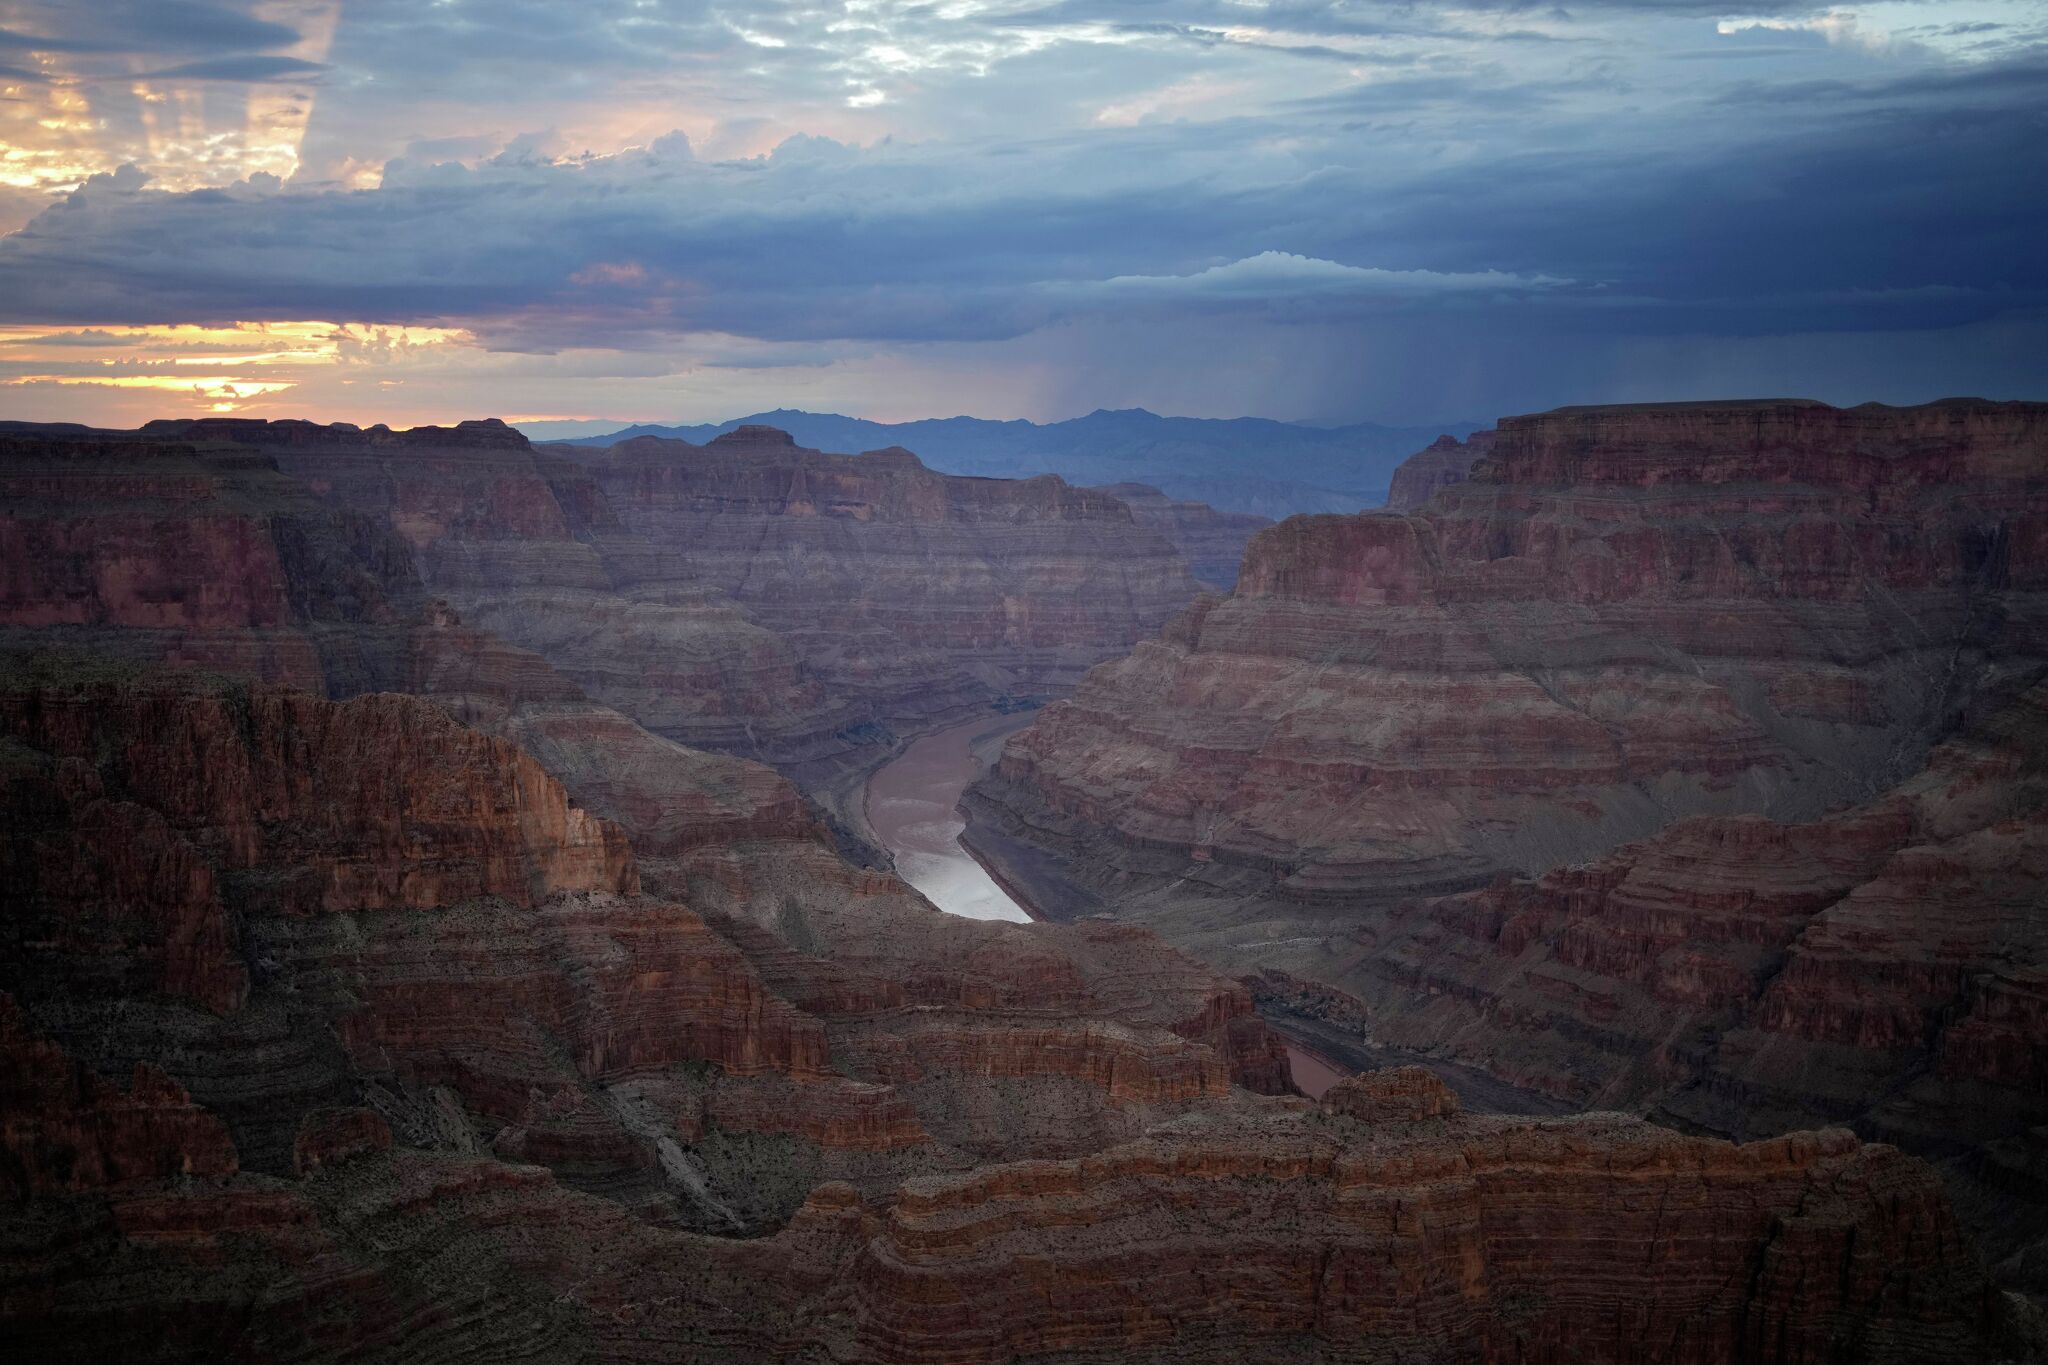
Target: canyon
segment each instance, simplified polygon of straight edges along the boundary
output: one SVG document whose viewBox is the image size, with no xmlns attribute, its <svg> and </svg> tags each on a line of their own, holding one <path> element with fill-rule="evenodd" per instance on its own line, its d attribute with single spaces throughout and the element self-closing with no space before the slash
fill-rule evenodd
<svg viewBox="0 0 2048 1365">
<path fill-rule="evenodd" d="M 1277 1050 L 1245 995 L 1129 926 L 1000 925 L 940 915 L 881 874 L 853 872 L 813 844 L 812 895 L 756 920 L 739 885 L 689 905 L 674 898 L 675 870 L 637 864 L 618 829 L 579 812 L 528 757 L 416 698 L 335 702 L 265 686 L 46 659 L 9 677 L 0 700 L 8 826 L 4 874 L 18 894 L 0 967 L 0 1068 L 11 1103 L 1 1133 L 10 1247 L 0 1286 L 10 1340 L 39 1359 L 632 1358 L 989 1361 L 1141 1355 L 1218 1361 L 1263 1353 L 1363 1360 L 1397 1350 L 1439 1360 L 1805 1360 L 1852 1340 L 1867 1360 L 1969 1360 L 2012 1349 L 2024 1325 L 1984 1278 L 1926 1166 L 1838 1131 L 1734 1147 L 1613 1116 L 1535 1120 L 1468 1116 L 1426 1071 L 1348 1078 L 1317 1103 L 1275 1094 Z"/>
<path fill-rule="evenodd" d="M 1142 924 L 1255 989 L 1271 1018 L 1308 1024 L 1307 1040 L 1421 1052 L 1573 1106 L 1641 1112 L 1688 1131 L 1752 1138 L 1837 1122 L 1933 1158 L 2007 1283 L 2047 1288 L 2041 990 L 2048 959 L 2048 865 L 2041 864 L 2044 676 L 2048 676 L 2048 405 L 1955 401 L 1903 409 L 1786 402 L 1575 409 L 1505 419 L 1466 481 L 1441 485 L 1416 512 L 1292 518 L 1253 539 L 1233 595 L 1199 602 L 1128 658 L 1099 668 L 1009 743 L 996 770 L 967 793 L 968 843 L 1045 914 Z"/>
<path fill-rule="evenodd" d="M 0 1321 L 35 1358 L 806 1360 L 1978 1361 L 2037 1353 L 2043 1194 L 2042 799 L 2048 792 L 2042 408 L 1965 403 L 1872 412 L 1800 404 L 1581 410 L 1517 419 L 1415 513 L 1258 520 L 1136 487 L 938 475 L 900 448 L 830 456 L 756 425 L 708 440 L 537 447 L 498 421 L 409 430 L 204 419 L 123 431 L 0 431 L 0 1086 L 0 1193 L 7 1205 Z"/>
</svg>

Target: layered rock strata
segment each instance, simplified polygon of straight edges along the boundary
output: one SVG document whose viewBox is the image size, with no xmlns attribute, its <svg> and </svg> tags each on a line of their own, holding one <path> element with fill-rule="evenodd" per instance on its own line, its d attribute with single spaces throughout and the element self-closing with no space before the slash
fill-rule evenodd
<svg viewBox="0 0 2048 1365">
<path fill-rule="evenodd" d="M 1240 512 L 1223 512 L 1204 503 L 1170 497 L 1156 488 L 1140 483 L 1121 483 L 1102 486 L 1099 490 L 1127 504 L 1137 522 L 1162 532 L 1188 562 L 1190 572 L 1208 588 L 1226 594 L 1235 583 L 1246 543 L 1255 532 L 1272 523 L 1269 518 Z"/>
<path fill-rule="evenodd" d="M 787 782 L 753 763 L 680 747 L 592 699 L 542 658 L 466 621 L 424 587 L 405 530 L 461 517 L 462 497 L 472 495 L 490 510 L 489 524 L 532 532 L 549 521 L 531 502 L 554 506 L 544 480 L 536 490 L 504 477 L 479 489 L 444 490 L 442 469 L 531 456 L 520 437 L 494 422 L 401 433 L 287 422 L 160 423 L 137 433 L 14 432 L 0 438 L 0 566 L 0 647 L 17 653 L 54 649 L 140 663 L 169 664 L 347 697 L 380 690 L 429 696 L 467 724 L 512 740 L 541 760 L 582 805 L 622 823 L 645 853 L 668 854 L 740 836 L 815 834 L 818 817 Z M 391 511 L 364 496 L 365 510 L 322 499 L 278 464 L 296 457 L 342 463 L 337 478 L 359 457 L 419 470 L 423 486 L 398 486 Z"/>
<path fill-rule="evenodd" d="M 1295 519 L 1259 536 L 1232 599 L 1198 607 L 1012 740 L 996 778 L 971 791 L 971 838 L 1046 908 L 1115 911 L 1250 979 L 1270 1010 L 1301 1012 L 1398 1051 L 1424 1052 L 1575 1105 L 1630 1108 L 1742 1138 L 1840 1122 L 1942 1160 L 1975 1231 L 2013 1282 L 2045 1284 L 2041 977 L 2048 964 L 2040 822 L 2048 751 L 2039 679 L 2048 655 L 2048 407 L 1958 402 L 1907 410 L 1767 404 L 1566 411 L 1504 421 L 1492 455 L 1416 515 Z"/>
<path fill-rule="evenodd" d="M 640 868 L 618 827 L 580 810 L 527 753 L 461 726 L 437 705 L 388 693 L 344 702 L 178 673 L 135 674 L 90 661 L 67 672 L 45 658 L 0 685 L 0 806 L 10 817 L 0 848 L 0 880 L 12 893 L 0 954 L 0 991 L 99 1073 L 128 1077 L 152 1102 L 180 1086 L 226 1125 L 245 1167 L 271 1174 L 306 1171 L 390 1142 L 352 1109 L 370 1108 L 400 1143 L 536 1163 L 662 1220 L 737 1232 L 780 1221 L 820 1178 L 846 1178 L 878 1198 L 909 1172 L 965 1168 L 992 1155 L 1070 1155 L 1134 1136 L 1148 1123 L 1244 1086 L 1286 1090 L 1284 1057 L 1241 985 L 1219 979 L 1140 932 L 978 925 L 941 915 L 889 875 L 849 867 L 809 828 L 697 824 L 698 837 L 649 861 L 658 894 L 643 894 Z M 101 1105 L 89 1086 L 70 1107 Z"/>
<path fill-rule="evenodd" d="M 176 1177 L 82 1163 L 20 1205 L 1 1279 L 9 1339 L 42 1359 L 185 1359 L 220 1353 L 262 1361 L 474 1358 L 698 1361 L 817 1358 L 905 1365 L 915 1362 L 1246 1359 L 1667 1362 L 1988 1360 L 2017 1349 L 2014 1320 L 1968 1257 L 1925 1166 L 1835 1131 L 1740 1147 L 1677 1136 L 1608 1115 L 1533 1123 L 1463 1117 L 1425 1082 L 1396 1078 L 1339 1087 L 1325 1103 L 1237 1100 L 1088 1158 L 989 1165 L 968 1173 L 912 1179 L 879 1205 L 842 1183 L 820 1184 L 772 1237 L 736 1241 L 664 1227 L 529 1165 L 394 1144 L 363 1111 L 321 1110 L 302 1130 L 303 1170 L 282 1181 L 195 1161 Z M 0 1065 L 62 1069 L 62 1052 L 9 1030 Z M 153 1132 L 152 1151 L 217 1152 L 218 1132 L 167 1145 Z M 111 1132 L 149 1133 L 136 1119 L 113 1119 Z"/>
<path fill-rule="evenodd" d="M 1480 884 L 1500 870 L 1533 871 L 1597 853 L 1688 814 L 1751 812 L 1806 819 L 1845 799 L 1867 798 L 1911 773 L 1975 697 L 2009 694 L 2048 659 L 2048 405 L 1954 402 L 1907 410 L 1786 403 L 1571 410 L 1507 420 L 1471 482 L 1444 490 L 1416 516 L 1296 517 L 1255 537 L 1232 597 L 1198 604 L 1127 658 L 1103 667 L 1011 741 L 982 801 L 1048 838 L 1075 837 L 1123 868 L 1344 901 Z"/>
<path fill-rule="evenodd" d="M 1927 1167 L 1839 1132 L 1735 1148 L 1612 1117 L 1534 1123 L 1462 1116 L 1426 1078 L 1397 1073 L 1338 1086 L 1323 1109 L 1285 1097 L 1284 1058 L 1250 993 L 1126 923 L 990 925 L 941 916 L 888 874 L 846 863 L 766 771 L 729 759 L 683 772 L 704 798 L 673 817 L 658 795 L 629 833 L 581 809 L 530 754 L 450 719 L 466 712 L 626 799 L 655 779 L 607 772 L 597 744 L 660 768 L 665 740 L 609 723 L 541 658 L 428 605 L 333 633 L 438 702 L 388 694 L 341 702 L 272 687 L 37 658 L 0 684 L 0 879 L 11 891 L 0 959 L 0 1075 L 12 1102 L 0 1131 L 8 1254 L 0 1272 L 6 1338 L 36 1359 L 704 1359 L 976 1360 L 1121 1358 L 1754 1359 L 1979 1360 L 2009 1349 L 2016 1326 L 1951 1221 Z M 153 626 L 102 623 L 21 633 L 155 659 Z M 457 429 L 411 449 L 499 448 L 497 433 Z M 317 640 L 313 613 L 294 607 L 286 633 Z"/>
<path fill-rule="evenodd" d="M 547 660 L 580 695 L 671 741 L 767 760 L 812 777 L 886 752 L 897 736 L 974 708 L 1065 691 L 1085 668 L 1148 635 L 1199 592 L 1175 537 L 1221 565 L 1254 522 L 1159 498 L 1141 518 L 1122 500 L 1056 479 L 998 480 L 936 475 L 903 450 L 842 457 L 797 448 L 783 432 L 745 427 L 701 447 L 649 438 L 605 450 L 534 446 L 496 420 L 412 429 L 213 419 L 154 423 L 135 433 L 13 430 L 0 437 L 0 482 L 10 502 L 0 526 L 0 628 L 64 635 L 136 658 L 186 663 L 343 694 L 410 684 L 407 628 L 436 597 L 464 623 Z"/>
<path fill-rule="evenodd" d="M 593 535 L 618 590 L 641 601 L 671 600 L 684 590 L 728 602 L 792 652 L 835 709 L 827 719 L 842 730 L 865 724 L 911 728 L 966 705 L 1066 689 L 1085 668 L 1155 629 L 1199 591 L 1173 541 L 1119 499 L 1047 476 L 1017 481 L 941 476 L 900 448 L 844 457 L 806 450 L 772 427 L 743 427 L 701 446 L 646 436 L 601 450 L 571 447 L 626 535 Z M 815 735 L 759 750 L 766 757 L 822 758 L 860 737 Z M 734 733 L 695 731 L 654 718 L 649 727 L 685 740 L 734 747 Z"/>
<path fill-rule="evenodd" d="M 1386 506 L 1391 511 L 1406 513 L 1420 510 L 1439 490 L 1465 482 L 1471 475 L 1474 465 L 1492 449 L 1497 433 L 1490 429 L 1473 433 L 1463 441 L 1449 435 L 1440 436 L 1430 445 L 1397 466 L 1392 475 Z"/>
</svg>

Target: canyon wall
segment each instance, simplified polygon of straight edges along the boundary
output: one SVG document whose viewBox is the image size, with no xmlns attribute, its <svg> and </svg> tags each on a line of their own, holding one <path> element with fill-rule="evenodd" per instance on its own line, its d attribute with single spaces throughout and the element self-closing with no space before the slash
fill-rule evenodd
<svg viewBox="0 0 2048 1365">
<path fill-rule="evenodd" d="M 757 764 L 680 747 L 593 700 L 544 660 L 466 621 L 422 584 L 414 550 L 400 529 L 461 511 L 420 512 L 428 492 L 401 487 L 397 499 L 413 510 L 396 517 L 367 497 L 368 511 L 327 500 L 281 470 L 274 451 L 387 452 L 402 466 L 503 459 L 524 442 L 496 423 L 409 432 L 225 420 L 158 424 L 134 433 L 10 432 L 0 443 L 0 651 L 18 655 L 53 649 L 142 664 L 166 664 L 345 697 L 386 690 L 426 695 L 471 726 L 508 738 L 536 756 L 585 806 L 623 823 L 645 851 L 665 854 L 746 831 L 788 832 L 814 828 L 818 819 L 791 785 Z M 501 479 L 481 501 L 517 506 L 532 493 Z M 530 510 L 509 519 L 546 522 Z"/>
<path fill-rule="evenodd" d="M 1389 510 L 1405 513 L 1420 510 L 1437 491 L 1467 481 L 1474 465 L 1491 449 L 1497 433 L 1487 430 L 1472 433 L 1464 442 L 1451 435 L 1443 435 L 1423 450 L 1403 461 L 1393 472 L 1386 505 Z"/>
<path fill-rule="evenodd" d="M 1907 410 L 1780 403 L 1571 410 L 1503 421 L 1491 454 L 1413 515 L 1295 518 L 1256 537 L 1232 598 L 1199 604 L 1011 740 L 996 774 L 970 791 L 970 840 L 1043 907 L 1072 915 L 1110 910 L 1253 982 L 1268 1010 L 1314 1020 L 1318 1035 L 1455 1062 L 1574 1106 L 1632 1108 L 1693 1129 L 1748 1137 L 1837 1122 L 1940 1159 L 1977 1234 L 2013 1283 L 2048 1285 L 2048 1157 L 2040 1102 L 2048 867 L 2041 862 L 2043 669 L 2048 669 L 2048 406 L 1956 401 Z"/>
<path fill-rule="evenodd" d="M 433 597 L 449 617 L 547 661 L 580 696 L 674 742 L 759 759 L 814 777 L 886 752 L 897 736 L 982 707 L 1066 691 L 1086 668 L 1150 634 L 1201 591 L 1187 558 L 1197 554 L 1212 579 L 1233 571 L 1241 542 L 1259 522 L 1152 495 L 1142 516 L 1108 493 L 1071 487 L 1052 475 L 1014 481 L 937 475 L 901 449 L 844 457 L 801 449 L 773 429 L 746 427 L 701 446 L 649 438 L 604 449 L 535 446 L 496 420 L 411 430 L 209 418 L 152 423 L 138 432 L 12 431 L 0 439 L 0 469 L 11 503 L 0 523 L 0 629 L 67 631 L 105 649 L 117 629 L 131 657 L 169 659 L 343 694 L 409 685 L 403 631 Z"/>
<path fill-rule="evenodd" d="M 1135 482 L 1104 485 L 1099 490 L 1127 504 L 1137 522 L 1162 532 L 1188 562 L 1191 574 L 1210 590 L 1227 593 L 1235 583 L 1246 543 L 1255 532 L 1272 523 L 1267 517 L 1218 510 L 1203 503 L 1173 498 L 1153 487 Z"/>
<path fill-rule="evenodd" d="M 1171 539 L 1104 492 L 1071 487 L 1053 475 L 1015 481 L 936 475 L 901 448 L 840 457 L 803 449 L 774 428 L 743 427 L 700 447 L 646 436 L 599 450 L 571 447 L 623 532 L 593 536 L 619 592 L 636 601 L 667 601 L 680 591 L 729 603 L 798 659 L 826 709 L 771 745 L 754 730 L 698 730 L 658 715 L 646 722 L 659 733 L 729 748 L 758 744 L 758 755 L 782 761 L 827 759 L 865 741 L 860 727 L 913 728 L 969 706 L 1065 690 L 1089 666 L 1156 629 L 1200 590 Z M 616 703 L 640 717 L 644 704 L 626 695 Z M 602 680 L 590 679 L 591 692 L 610 699 Z M 547 653 L 549 640 L 527 641 Z"/>
<path fill-rule="evenodd" d="M 1975 698 L 2011 693 L 2048 661 L 2048 406 L 1952 403 L 1917 409 L 1834 409 L 1811 403 L 1568 411 L 1503 421 L 1493 455 L 1415 516 L 1295 517 L 1256 536 L 1232 597 L 1198 604 L 1127 658 L 1102 667 L 1010 742 L 985 799 L 1057 838 L 1064 823 L 1121 867 L 1348 900 L 1479 885 L 1499 871 L 1535 871 L 1600 852 L 1688 814 L 1752 812 L 1798 819 L 1876 793 L 1911 773 Z"/>
<path fill-rule="evenodd" d="M 10 814 L 0 853 L 11 908 L 0 944 L 0 986 L 34 1031 L 109 1079 L 148 1074 L 148 1095 L 178 1093 L 219 1117 L 244 1169 L 280 1176 L 375 1138 L 376 1124 L 330 1111 L 370 1108 L 402 1144 L 535 1163 L 661 1220 L 737 1232 L 784 1219 L 819 1179 L 849 1179 L 878 1198 L 909 1173 L 968 1168 L 989 1156 L 1062 1156 L 1090 1150 L 1243 1085 L 1286 1090 L 1285 1060 L 1242 985 L 1217 978 L 1142 931 L 977 924 L 942 916 L 887 874 L 850 868 L 810 831 L 772 836 L 759 830 L 640 864 L 618 827 L 587 814 L 522 750 L 463 727 L 430 702 L 386 693 L 337 704 L 299 692 L 88 662 L 66 670 L 45 657 L 0 679 L 0 806 Z"/>
<path fill-rule="evenodd" d="M 1613 1115 L 1544 1121 L 1463 1115 L 1431 1077 L 1397 1071 L 1347 1081 L 1317 1106 L 1289 1094 L 1285 1054 L 1255 1006 L 1284 987 L 1265 974 L 1221 975 L 1134 922 L 995 924 L 943 916 L 888 873 L 849 862 L 794 787 L 759 764 L 682 748 L 592 698 L 546 659 L 431 596 L 500 557 L 516 581 L 570 581 L 606 537 L 636 540 L 600 478 L 527 451 L 535 475 L 490 473 L 516 448 L 490 423 L 419 434 L 309 427 L 215 430 L 182 425 L 94 453 L 36 446 L 5 473 L 71 479 L 168 455 L 188 473 L 9 503 L 7 665 L 0 672 L 0 1083 L 11 1100 L 0 1126 L 0 1328 L 35 1359 L 1237 1360 L 1242 1359 L 1977 1361 L 2023 1350 L 2026 1318 L 1994 1289 L 1929 1166 L 1837 1131 L 1734 1146 Z M 1927 840 L 1997 838 L 1949 975 L 1893 976 L 1868 921 L 1850 921 L 1759 1028 L 1798 1038 L 1901 1037 L 1955 979 L 1983 1000 L 1941 1043 L 1973 1084 L 2027 1084 L 2031 977 L 1983 971 L 1970 947 L 2013 938 L 1998 858 L 2033 856 L 2005 828 L 2028 807 L 2035 768 L 2007 761 L 2032 721 L 1992 708 L 1936 754 L 1953 780 L 1905 801 Z M 256 586 L 225 591 L 174 553 L 183 530 L 217 518 Z M 892 510 L 895 476 L 844 504 L 879 515 L 1024 516 L 1005 495 Z M 1019 611 L 1016 656 L 1067 668 L 1047 620 Z M 1276 970 L 1298 926 L 1279 919 L 1230 929 Z M 1109 501 L 1047 483 L 1034 496 L 1114 519 Z M 1546 894 L 1525 877 L 1430 902 Z M 336 483 L 309 493 L 278 461 L 317 460 Z M 862 471 L 859 459 L 824 462 L 812 495 Z M 666 516 L 703 512 L 657 471 Z M 36 557 L 68 535 L 62 592 Z M 1880 1010 L 1855 1015 L 1871 977 L 1893 988 Z M 1727 1074 L 1764 1094 L 1770 1074 Z"/>
</svg>

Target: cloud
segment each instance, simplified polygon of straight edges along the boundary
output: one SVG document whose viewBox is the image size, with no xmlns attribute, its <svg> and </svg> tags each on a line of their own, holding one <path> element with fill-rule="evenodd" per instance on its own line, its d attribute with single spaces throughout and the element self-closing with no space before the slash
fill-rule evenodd
<svg viewBox="0 0 2048 1365">
<path fill-rule="evenodd" d="M 64 53 L 192 53 L 261 51 L 293 46 L 301 38 L 296 29 L 224 6 L 197 0 L 93 0 L 88 5 L 71 0 L 7 0 L 0 4 L 0 49 Z"/>
<path fill-rule="evenodd" d="M 143 74 L 139 79 L 160 80 L 211 80 L 235 82 L 258 82 L 298 80 L 318 75 L 330 69 L 326 64 L 279 56 L 250 55 L 207 59 Z"/>
<path fill-rule="evenodd" d="M 1084 295 L 1122 303 L 1200 303 L 1221 306 L 1293 304 L 1326 311 L 1360 301 L 1399 302 L 1423 300 L 1440 303 L 1460 297 L 1498 299 L 1559 288 L 1570 282 L 1553 277 L 1517 275 L 1494 270 L 1455 272 L 1360 267 L 1279 251 L 1270 251 L 1184 275 L 1130 275 L 1113 277 L 1079 291 Z"/>
<path fill-rule="evenodd" d="M 1042 394 L 1081 395 L 1062 364 L 1171 389 L 1176 364 L 1258 376 L 1295 411 L 1322 410 L 1364 391 L 1355 360 L 1428 333 L 1436 362 L 1506 390 L 1567 353 L 1598 369 L 1631 345 L 1756 346 L 1778 336 L 1981 335 L 2043 309 L 2048 271 L 2036 242 L 2048 169 L 2048 58 L 2020 0 L 1952 0 L 1877 43 L 1825 3 L 1400 4 L 1231 0 L 954 0 L 761 0 L 740 10 L 691 0 L 358 0 L 162 6 L 194 26 L 170 35 L 148 4 L 0 3 L 0 24 L 21 35 L 0 57 L 59 79 L 20 85 L 18 121 L 0 125 L 38 187 L 85 187 L 61 199 L 1 198 L 0 283 L 0 323 L 69 326 L 314 317 L 463 328 L 498 357 L 552 358 L 564 384 L 578 365 L 647 383 L 671 372 L 848 374 L 849 356 L 890 356 L 961 385 L 963 365 L 1027 363 Z M 1896 341 L 1888 365 L 1926 355 Z M 587 410 L 559 393 L 548 411 Z"/>
</svg>

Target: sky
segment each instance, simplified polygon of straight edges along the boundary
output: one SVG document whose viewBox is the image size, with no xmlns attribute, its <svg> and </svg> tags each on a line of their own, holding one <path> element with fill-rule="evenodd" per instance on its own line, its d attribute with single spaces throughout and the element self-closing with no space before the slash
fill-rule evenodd
<svg viewBox="0 0 2048 1365">
<path fill-rule="evenodd" d="M 1050 420 L 1104 407 L 1322 422 L 1480 420 L 1567 403 L 1757 396 L 1914 402 L 1952 394 L 2048 398 L 2048 0 L 1746 0 L 1360 3 L 1356 0 L 749 0 L 0 0 L 0 418 L 121 424 L 207 412 L 409 424 L 493 415 L 519 421 L 707 421 L 783 406 L 893 420 L 957 414 Z"/>
</svg>

